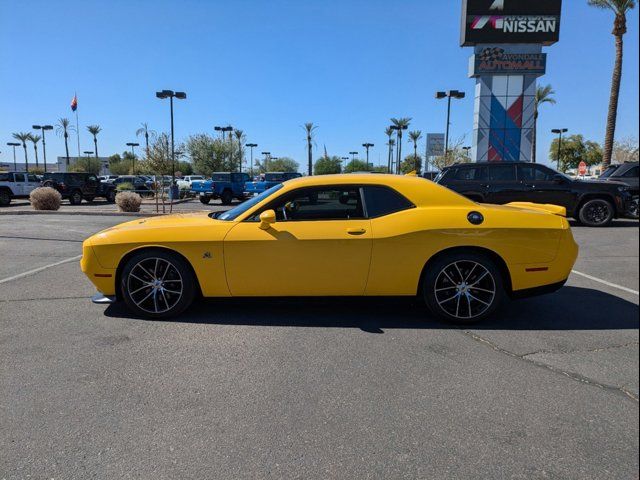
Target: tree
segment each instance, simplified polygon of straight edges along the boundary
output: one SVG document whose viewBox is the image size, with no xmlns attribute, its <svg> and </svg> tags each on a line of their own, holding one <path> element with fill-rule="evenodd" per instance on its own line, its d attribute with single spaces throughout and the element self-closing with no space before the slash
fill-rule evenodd
<svg viewBox="0 0 640 480">
<path fill-rule="evenodd" d="M 344 169 L 344 173 L 362 172 L 369 171 L 370 166 L 366 163 L 368 162 L 358 159 L 353 159 L 346 165 Z"/>
<path fill-rule="evenodd" d="M 415 160 L 415 164 L 413 169 L 419 174 L 421 169 L 421 165 L 422 163 L 420 158 L 417 153 L 417 145 L 418 141 L 422 138 L 422 133 L 419 129 L 415 131 L 410 131 L 409 134 L 410 140 L 413 144 L 414 148 L 414 154 L 413 156 Z"/>
<path fill-rule="evenodd" d="M 319 128 L 312 123 L 308 122 L 304 124 L 304 128 L 306 133 L 307 148 L 308 158 L 308 175 L 310 176 L 313 174 L 312 169 L 313 171 L 312 152 L 312 145 L 314 137 L 314 133 L 317 128 Z"/>
<path fill-rule="evenodd" d="M 558 170 L 563 171 L 578 168 L 580 162 L 584 161 L 588 166 L 600 164 L 603 158 L 603 151 L 601 145 L 593 141 L 585 141 L 583 135 L 576 134 L 563 138 L 559 156 L 559 161 Z M 557 161 L 558 157 L 558 149 L 559 139 L 557 138 L 552 141 L 550 148 L 549 157 Z"/>
<path fill-rule="evenodd" d="M 171 142 L 170 138 L 166 133 L 162 133 L 151 143 L 148 157 L 141 163 L 141 168 L 142 170 L 154 175 L 169 175 L 173 172 L 172 168 L 173 160 L 171 154 Z M 181 156 L 180 152 L 184 149 L 180 147 L 175 152 L 176 161 Z M 123 156 L 127 153 L 126 151 Z"/>
<path fill-rule="evenodd" d="M 402 142 L 402 130 L 407 129 L 412 119 L 408 117 L 403 117 L 401 118 L 391 118 L 392 125 L 397 128 L 397 152 L 396 159 L 397 157 L 396 171 L 399 172 L 401 158 Z"/>
<path fill-rule="evenodd" d="M 150 138 L 155 140 L 157 138 L 157 134 L 154 130 L 149 130 L 148 125 L 145 121 L 144 123 L 141 123 L 142 126 L 136 130 L 136 137 L 144 136 L 145 140 L 145 155 L 148 156 L 149 154 L 149 144 Z"/>
<path fill-rule="evenodd" d="M 127 175 L 131 173 L 132 169 L 132 163 L 131 159 L 123 158 L 119 154 L 115 154 L 109 157 L 109 170 L 111 174 L 118 175 Z M 126 153 L 131 153 L 129 152 L 123 152 Z"/>
<path fill-rule="evenodd" d="M 465 137 L 464 135 L 450 144 L 449 149 L 446 155 L 437 156 L 433 160 L 433 166 L 439 170 L 451 165 L 459 163 L 469 163 L 471 160 L 468 154 L 463 147 L 465 143 Z"/>
<path fill-rule="evenodd" d="M 15 139 L 21 142 L 24 150 L 25 162 L 25 166 L 27 173 L 29 170 L 28 164 L 28 160 L 27 147 L 26 142 L 31 140 L 31 133 L 27 132 L 19 132 L 17 133 L 13 133 L 12 136 Z"/>
<path fill-rule="evenodd" d="M 246 138 L 244 134 L 243 130 L 237 129 L 234 132 L 234 133 L 238 142 L 238 165 L 239 167 L 238 169 L 241 173 L 242 169 L 243 157 L 244 150 L 243 145 L 244 141 Z"/>
<path fill-rule="evenodd" d="M 30 134 L 30 140 L 33 144 L 34 152 L 35 159 L 36 169 L 39 170 L 39 166 L 38 153 L 37 146 L 38 142 L 43 138 L 40 135 L 36 134 Z"/>
<path fill-rule="evenodd" d="M 95 158 L 98 158 L 97 136 L 102 130 L 100 126 L 98 125 L 90 125 L 86 127 L 89 132 L 93 137 L 95 154 Z"/>
<path fill-rule="evenodd" d="M 392 138 L 393 132 L 394 131 L 391 127 L 387 127 L 385 130 L 385 134 L 388 138 L 388 143 L 387 141 L 388 149 L 388 158 L 387 171 L 390 172 L 391 170 L 393 158 L 393 147 L 395 142 Z"/>
<path fill-rule="evenodd" d="M 614 142 L 614 146 L 612 158 L 612 162 L 616 163 L 633 162 L 639 162 L 639 156 L 638 139 L 630 137 Z"/>
<path fill-rule="evenodd" d="M 315 162 L 314 169 L 314 175 L 340 174 L 342 170 L 342 165 L 341 158 L 337 156 L 323 156 Z"/>
<path fill-rule="evenodd" d="M 279 157 L 277 158 L 268 160 L 268 164 L 265 166 L 264 161 L 256 160 L 256 166 L 259 173 L 274 172 L 299 172 L 299 165 L 296 161 L 289 157 Z"/>
<path fill-rule="evenodd" d="M 416 153 L 407 156 L 401 163 L 400 168 L 400 174 L 406 174 L 415 171 L 419 175 L 421 171 L 422 165 L 422 157 Z"/>
<path fill-rule="evenodd" d="M 92 173 L 93 174 L 98 175 L 100 171 L 101 167 L 101 161 L 94 157 L 79 157 L 75 164 L 70 167 L 69 171 L 74 172 Z"/>
<path fill-rule="evenodd" d="M 588 0 L 588 4 L 597 8 L 605 9 L 609 9 L 614 12 L 615 18 L 612 33 L 615 37 L 615 60 L 612 77 L 609 105 L 605 138 L 603 163 L 606 167 L 611 163 L 614 141 L 617 117 L 617 111 L 622 74 L 623 52 L 623 36 L 627 32 L 626 19 L 626 15 L 631 9 L 635 8 L 635 0 Z"/>
<path fill-rule="evenodd" d="M 555 104 L 556 100 L 552 96 L 556 93 L 549 84 L 545 86 L 539 86 L 537 87 L 534 99 L 534 119 L 532 141 L 532 152 L 531 161 L 535 164 L 537 155 L 536 151 L 537 145 L 537 121 L 539 114 L 539 107 L 546 103 Z"/>
<path fill-rule="evenodd" d="M 69 165 L 69 153 L 68 144 L 69 132 L 75 131 L 74 127 L 71 124 L 70 120 L 66 118 L 61 118 L 58 120 L 58 124 L 56 124 L 56 133 L 64 137 L 66 157 L 66 164 L 67 168 Z"/>
<path fill-rule="evenodd" d="M 236 171 L 239 159 L 238 149 L 234 147 L 234 142 L 231 140 L 215 139 L 210 135 L 206 133 L 190 135 L 185 142 L 184 148 L 195 172 L 205 175 L 210 175 L 214 172 L 229 172 Z"/>
</svg>

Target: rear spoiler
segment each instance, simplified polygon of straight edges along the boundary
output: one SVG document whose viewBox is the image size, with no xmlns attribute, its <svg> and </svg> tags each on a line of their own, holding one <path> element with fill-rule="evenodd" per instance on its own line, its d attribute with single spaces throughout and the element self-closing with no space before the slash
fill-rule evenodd
<svg viewBox="0 0 640 480">
<path fill-rule="evenodd" d="M 545 212 L 564 217 L 567 215 L 566 208 L 561 206 L 550 204 L 540 204 L 528 202 L 512 202 L 505 205 L 508 206 L 520 208 Z"/>
</svg>

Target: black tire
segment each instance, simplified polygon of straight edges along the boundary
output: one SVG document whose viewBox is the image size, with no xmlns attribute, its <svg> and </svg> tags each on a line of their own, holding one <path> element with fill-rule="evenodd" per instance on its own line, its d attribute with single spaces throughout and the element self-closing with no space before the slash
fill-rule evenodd
<svg viewBox="0 0 640 480">
<path fill-rule="evenodd" d="M 211 198 L 209 197 L 200 196 L 199 198 L 201 203 L 207 205 L 210 203 Z"/>
<path fill-rule="evenodd" d="M 115 203 L 116 192 L 115 189 L 113 189 L 108 192 L 107 193 L 105 197 L 108 203 Z"/>
<path fill-rule="evenodd" d="M 82 202 L 83 196 L 82 197 L 82 192 L 78 190 L 74 190 L 69 196 L 69 201 L 71 205 L 78 205 Z"/>
<path fill-rule="evenodd" d="M 442 256 L 429 266 L 424 275 L 422 286 L 422 294 L 425 301 L 432 313 L 441 319 L 451 323 L 462 324 L 470 324 L 482 321 L 493 314 L 505 298 L 504 283 L 501 272 L 492 259 L 487 256 L 472 252 L 461 251 Z"/>
<path fill-rule="evenodd" d="M 638 219 L 639 218 L 638 209 L 639 197 L 638 195 L 634 195 L 627 209 L 627 214 L 630 218 L 634 219 Z"/>
<path fill-rule="evenodd" d="M 601 227 L 608 226 L 614 218 L 614 207 L 610 202 L 604 199 L 593 199 L 587 201 L 582 205 L 578 214 L 579 221 L 586 226 L 595 227 Z"/>
<path fill-rule="evenodd" d="M 7 206 L 11 203 L 12 195 L 9 191 L 5 190 L 0 190 L 0 206 Z"/>
<path fill-rule="evenodd" d="M 177 254 L 161 250 L 146 250 L 131 257 L 124 266 L 120 279 L 120 291 L 127 306 L 134 314 L 145 318 L 160 319 L 178 315 L 187 309 L 192 303 L 196 293 L 196 280 L 189 265 Z"/>
<path fill-rule="evenodd" d="M 233 200 L 233 195 L 231 191 L 229 190 L 224 190 L 222 193 L 221 197 L 221 201 L 223 205 L 231 205 L 231 204 Z"/>
</svg>

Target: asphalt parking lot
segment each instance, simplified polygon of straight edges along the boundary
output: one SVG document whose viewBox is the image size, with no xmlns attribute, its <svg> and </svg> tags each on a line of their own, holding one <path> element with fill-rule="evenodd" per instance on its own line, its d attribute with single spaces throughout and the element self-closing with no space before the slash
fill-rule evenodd
<svg viewBox="0 0 640 480">
<path fill-rule="evenodd" d="M 221 300 L 200 302 L 177 321 L 147 321 L 131 318 L 121 307 L 91 305 L 92 286 L 80 271 L 78 261 L 84 237 L 127 218 L 75 215 L 4 215 L 0 217 L 0 377 L 3 381 L 0 396 L 0 478 L 195 478 L 562 478 L 638 478 L 638 222 L 618 221 L 608 229 L 573 228 L 582 252 L 567 286 L 557 293 L 507 304 L 494 321 L 471 328 L 457 328 L 433 321 L 416 302 L 395 300 Z"/>
</svg>

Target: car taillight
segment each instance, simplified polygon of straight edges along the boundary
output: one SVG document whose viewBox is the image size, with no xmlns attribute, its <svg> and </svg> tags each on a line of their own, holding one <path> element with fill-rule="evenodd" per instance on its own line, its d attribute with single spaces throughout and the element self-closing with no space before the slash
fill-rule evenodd
<svg viewBox="0 0 640 480">
<path fill-rule="evenodd" d="M 63 191 L 66 187 L 67 186 L 63 183 L 59 183 L 59 186 Z"/>
</svg>

